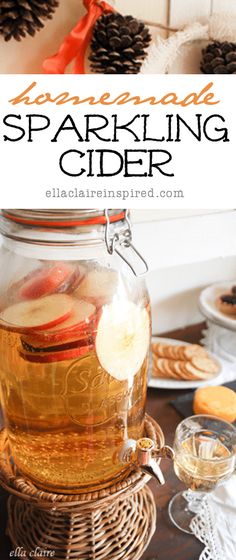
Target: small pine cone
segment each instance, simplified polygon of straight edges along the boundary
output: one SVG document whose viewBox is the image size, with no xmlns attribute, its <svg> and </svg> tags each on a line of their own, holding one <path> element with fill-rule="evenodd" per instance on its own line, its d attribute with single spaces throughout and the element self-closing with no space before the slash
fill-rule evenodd
<svg viewBox="0 0 236 560">
<path fill-rule="evenodd" d="M 98 19 L 94 27 L 91 45 L 91 54 L 89 58 L 91 62 L 91 68 L 95 73 L 112 74 L 136 74 L 140 71 L 143 61 L 147 55 L 145 51 L 151 42 L 151 36 L 148 28 L 141 22 L 131 16 L 123 16 L 118 13 L 105 13 Z"/>
<path fill-rule="evenodd" d="M 228 42 L 221 42 L 215 41 L 207 45 L 207 46 L 202 52 L 202 59 L 200 67 L 201 71 L 206 74 L 236 74 L 236 43 Z"/>
<path fill-rule="evenodd" d="M 0 33 L 4 38 L 6 42 L 13 38 L 19 41 L 28 34 L 32 36 L 43 27 L 43 20 L 47 19 L 51 19 L 54 12 L 59 3 L 58 0 L 0 0 Z"/>
</svg>

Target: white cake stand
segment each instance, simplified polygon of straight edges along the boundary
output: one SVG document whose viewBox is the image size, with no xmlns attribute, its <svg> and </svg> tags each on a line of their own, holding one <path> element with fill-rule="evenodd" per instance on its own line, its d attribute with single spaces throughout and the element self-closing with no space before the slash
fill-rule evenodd
<svg viewBox="0 0 236 560">
<path fill-rule="evenodd" d="M 207 320 L 207 331 L 204 332 L 204 344 L 213 352 L 225 359 L 236 364 L 236 317 L 224 315 L 217 307 L 216 302 L 218 297 L 224 293 L 230 292 L 233 285 L 236 285 L 236 280 L 232 280 L 231 282 L 214 284 L 206 288 L 201 292 L 199 300 L 199 307 L 201 312 Z"/>
</svg>

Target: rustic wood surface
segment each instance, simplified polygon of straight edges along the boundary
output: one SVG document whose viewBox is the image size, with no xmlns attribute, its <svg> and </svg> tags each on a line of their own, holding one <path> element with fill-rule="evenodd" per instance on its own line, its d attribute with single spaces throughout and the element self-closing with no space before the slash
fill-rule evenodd
<svg viewBox="0 0 236 560">
<path fill-rule="evenodd" d="M 198 560 L 203 547 L 195 537 L 183 533 L 173 526 L 168 517 L 168 504 L 170 500 L 176 493 L 184 488 L 183 484 L 178 480 L 169 461 L 162 460 L 161 464 L 166 484 L 160 488 L 154 480 L 150 482 L 150 486 L 154 494 L 157 507 L 157 528 L 153 538 L 148 548 L 143 556 L 142 560 L 184 560 Z M 176 427 L 182 418 L 170 403 L 178 396 L 186 394 L 190 390 L 168 390 L 148 389 L 147 411 L 161 426 L 164 432 L 167 444 L 172 444 Z M 197 325 L 162 335 L 170 338 L 174 338 L 188 342 L 194 343 L 199 342 L 205 323 Z"/>
<path fill-rule="evenodd" d="M 150 484 L 154 494 L 157 507 L 157 529 L 151 543 L 143 556 L 142 560 L 168 560 L 172 558 L 175 560 L 198 560 L 202 547 L 200 543 L 193 537 L 178 531 L 171 523 L 168 518 L 167 507 L 169 501 L 174 494 L 184 487 L 177 479 L 169 462 L 162 460 L 162 466 L 163 472 L 167 483 L 161 487 L 153 480 Z M 155 420 L 159 422 L 165 434 L 167 444 L 172 444 L 175 429 L 181 417 L 172 406 L 170 402 L 181 394 L 187 393 L 189 391 L 148 389 L 147 411 Z M 6 494 L 0 488 L 0 560 L 9 560 L 14 556 L 10 554 L 12 547 L 8 539 L 5 535 L 6 517 Z M 165 333 L 166 336 L 183 340 L 190 342 L 199 342 L 204 324 L 200 324 L 170 333 Z M 22 558 L 19 554 L 17 558 Z"/>
</svg>

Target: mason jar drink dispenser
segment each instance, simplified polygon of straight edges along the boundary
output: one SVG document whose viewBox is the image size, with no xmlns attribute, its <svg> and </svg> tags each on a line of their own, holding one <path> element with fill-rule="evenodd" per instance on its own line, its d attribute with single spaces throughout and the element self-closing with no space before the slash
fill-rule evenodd
<svg viewBox="0 0 236 560">
<path fill-rule="evenodd" d="M 146 271 L 146 263 L 133 245 L 128 211 L 122 210 L 95 210 L 3 210 L 1 217 L 1 231 L 3 235 L 1 251 L 0 310 L 0 373 L 1 401 L 13 460 L 19 472 L 42 489 L 65 493 L 101 489 L 125 477 L 131 468 L 134 455 L 146 470 L 153 471 L 152 459 L 147 459 L 148 448 L 146 439 L 142 448 L 145 409 L 150 332 L 150 307 L 148 294 L 141 274 Z M 160 471 L 156 475 L 162 483 Z M 160 469 L 155 462 L 154 471 Z"/>
</svg>

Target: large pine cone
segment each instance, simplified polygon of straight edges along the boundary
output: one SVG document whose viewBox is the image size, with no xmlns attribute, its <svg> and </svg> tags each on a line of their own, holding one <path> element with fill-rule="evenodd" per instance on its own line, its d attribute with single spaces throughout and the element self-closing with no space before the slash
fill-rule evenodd
<svg viewBox="0 0 236 560">
<path fill-rule="evenodd" d="M 92 63 L 91 68 L 95 73 L 112 74 L 137 74 L 140 70 L 143 61 L 148 54 L 144 51 L 149 45 L 151 41 L 151 36 L 148 28 L 141 22 L 131 16 L 123 16 L 118 13 L 111 13 L 107 14 L 103 14 L 97 21 L 94 27 L 91 48 L 92 53 L 89 59 Z"/>
<path fill-rule="evenodd" d="M 220 42 L 216 41 L 209 44 L 202 52 L 202 59 L 200 67 L 201 71 L 206 74 L 236 74 L 236 43 L 226 42 Z"/>
<path fill-rule="evenodd" d="M 19 41 L 28 34 L 34 36 L 36 32 L 43 27 L 43 20 L 47 19 L 51 19 L 54 12 L 59 3 L 58 0 L 0 0 L 0 35 L 4 36 L 5 41 L 8 41 L 13 38 Z"/>
</svg>

